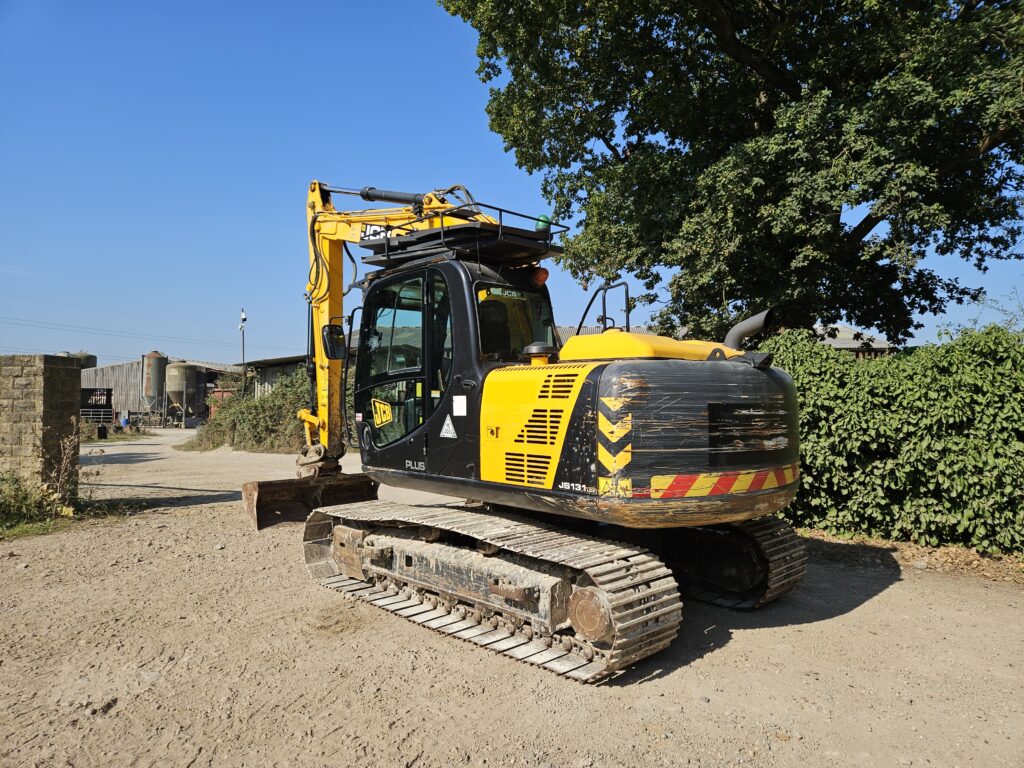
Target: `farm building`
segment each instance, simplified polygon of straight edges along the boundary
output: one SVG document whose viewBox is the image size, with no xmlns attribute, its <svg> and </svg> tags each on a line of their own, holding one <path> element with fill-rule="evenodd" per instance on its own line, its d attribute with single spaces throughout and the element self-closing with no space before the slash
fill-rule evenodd
<svg viewBox="0 0 1024 768">
<path fill-rule="evenodd" d="M 868 359 L 887 356 L 896 350 L 888 341 L 843 325 L 832 326 L 835 330 L 835 335 L 830 337 L 821 326 L 814 328 L 819 335 L 825 334 L 821 342 L 838 350 L 847 351 L 859 359 Z"/>
<path fill-rule="evenodd" d="M 179 421 L 184 413 L 186 423 L 208 417 L 207 396 L 215 386 L 221 373 L 240 370 L 238 366 L 213 362 L 172 359 L 155 350 L 135 361 L 82 369 L 82 389 L 96 391 L 110 390 L 105 397 L 104 407 L 112 409 L 116 418 L 131 414 L 159 415 Z M 97 396 L 90 392 L 90 399 Z"/>
<path fill-rule="evenodd" d="M 247 363 L 246 367 L 250 369 L 255 397 L 262 397 L 281 381 L 293 375 L 297 370 L 304 369 L 306 364 L 306 354 L 256 360 Z"/>
</svg>

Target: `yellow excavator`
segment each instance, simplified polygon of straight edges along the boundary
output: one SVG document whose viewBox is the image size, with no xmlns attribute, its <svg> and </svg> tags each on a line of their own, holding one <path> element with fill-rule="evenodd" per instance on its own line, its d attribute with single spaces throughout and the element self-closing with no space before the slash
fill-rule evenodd
<svg viewBox="0 0 1024 768">
<path fill-rule="evenodd" d="M 246 483 L 242 499 L 258 528 L 284 519 L 304 518 L 304 557 L 312 576 L 325 586 L 445 634 L 585 683 L 602 680 L 669 645 L 679 631 L 683 595 L 742 610 L 760 606 L 791 590 L 805 574 L 806 552 L 797 534 L 776 514 L 792 500 L 798 485 L 797 404 L 792 380 L 765 354 L 742 350 L 743 341 L 768 323 L 767 311 L 737 325 L 722 343 L 675 339 L 631 332 L 627 285 L 602 285 L 591 298 L 581 325 L 600 296 L 602 333 L 559 338 L 541 260 L 561 252 L 554 240 L 566 227 L 477 201 L 461 185 L 424 194 L 332 187 L 313 181 L 308 193 L 310 407 L 299 412 L 308 443 L 298 458 L 299 478 Z M 378 483 L 464 498 L 461 504 L 414 505 L 377 500 Z M 395 205 L 367 210 L 336 211 L 336 194 Z M 626 311 L 622 328 L 607 316 L 608 293 L 626 291 Z M 373 269 L 346 285 L 343 264 L 358 268 L 351 245 L 369 250 L 362 262 Z M 345 474 L 338 464 L 348 445 L 358 446 L 363 473 Z M 361 307 L 344 316 L 343 299 L 356 286 L 363 292 Z"/>
</svg>

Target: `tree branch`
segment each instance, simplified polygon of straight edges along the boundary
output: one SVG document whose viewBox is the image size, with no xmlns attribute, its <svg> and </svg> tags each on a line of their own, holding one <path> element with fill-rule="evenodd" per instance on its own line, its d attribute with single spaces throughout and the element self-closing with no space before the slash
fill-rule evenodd
<svg viewBox="0 0 1024 768">
<path fill-rule="evenodd" d="M 793 99 L 799 99 L 802 94 L 801 86 L 784 71 L 772 62 L 763 52 L 748 45 L 736 37 L 736 24 L 725 4 L 716 0 L 698 0 L 697 5 L 704 10 L 704 22 L 713 35 L 721 50 L 728 56 L 762 77 L 766 81 Z"/>
<path fill-rule="evenodd" d="M 869 213 L 856 225 L 852 228 L 846 236 L 846 240 L 851 246 L 858 243 L 870 234 L 877 225 L 884 221 L 884 217 Z M 977 154 L 981 156 L 996 148 L 1006 139 L 1010 132 L 1009 127 L 1002 127 L 987 134 L 977 145 Z M 938 171 L 939 175 L 946 174 L 960 166 L 966 160 L 961 156 L 941 165 Z"/>
<path fill-rule="evenodd" d="M 984 154 L 1000 145 L 1007 137 L 1010 132 L 1009 127 L 1002 127 L 986 135 L 978 145 L 978 154 Z"/>
<path fill-rule="evenodd" d="M 847 240 L 851 245 L 858 243 L 868 236 L 875 227 L 883 221 L 883 217 L 869 213 L 856 225 L 850 231 L 846 236 Z"/>
<path fill-rule="evenodd" d="M 622 154 L 609 138 L 600 135 L 598 138 L 617 161 L 622 162 L 623 158 Z"/>
</svg>

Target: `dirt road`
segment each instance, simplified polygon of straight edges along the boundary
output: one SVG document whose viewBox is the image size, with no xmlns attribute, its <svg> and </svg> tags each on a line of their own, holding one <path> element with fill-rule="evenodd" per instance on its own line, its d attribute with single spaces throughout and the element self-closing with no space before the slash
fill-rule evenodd
<svg viewBox="0 0 1024 768">
<path fill-rule="evenodd" d="M 89 524 L 50 536 L 0 542 L 0 764 L 14 766 L 205 766 L 209 765 L 554 766 L 1024 766 L 1024 589 L 1017 584 L 901 567 L 885 549 L 816 543 L 806 582 L 788 598 L 755 613 L 734 613 L 691 602 L 685 608 L 682 634 L 674 646 L 609 684 L 588 688 L 420 628 L 385 612 L 346 600 L 311 583 L 302 562 L 298 524 L 251 532 L 236 499 L 244 479 L 291 476 L 291 457 L 231 453 L 193 454 L 170 449 L 180 433 L 108 446 L 83 461 L 98 471 L 90 482 L 97 497 L 148 497 L 157 508 L 124 521 Z"/>
</svg>

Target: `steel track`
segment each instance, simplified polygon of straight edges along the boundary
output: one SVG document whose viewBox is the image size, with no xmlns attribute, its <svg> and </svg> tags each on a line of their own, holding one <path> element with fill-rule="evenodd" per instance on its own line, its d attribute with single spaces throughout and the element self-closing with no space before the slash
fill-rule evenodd
<svg viewBox="0 0 1024 768">
<path fill-rule="evenodd" d="M 310 517 L 304 534 L 307 564 L 313 576 L 324 586 L 369 603 L 428 628 L 584 683 L 595 683 L 668 646 L 676 636 L 682 616 L 682 604 L 676 582 L 670 570 L 648 550 L 575 533 L 515 515 L 479 512 L 455 507 L 418 507 L 390 502 L 378 501 L 321 508 Z M 482 621 L 467 616 L 467 604 L 437 607 L 446 597 L 437 591 L 412 594 L 400 584 L 383 586 L 375 581 L 345 577 L 331 556 L 331 535 L 336 523 L 405 528 L 419 526 L 451 532 L 497 548 L 497 553 L 507 553 L 569 571 L 574 583 L 584 583 L 600 591 L 611 611 L 611 640 L 599 647 L 574 641 L 571 630 L 548 637 L 531 637 L 529 630 L 512 631 L 500 615 Z"/>
<path fill-rule="evenodd" d="M 762 559 L 765 570 L 765 577 L 759 588 L 743 595 L 713 589 L 703 585 L 682 583 L 682 591 L 687 597 L 728 609 L 748 610 L 758 608 L 777 599 L 797 586 L 805 574 L 808 556 L 805 546 L 799 536 L 787 522 L 777 517 L 764 517 L 729 525 L 751 541 Z"/>
</svg>

